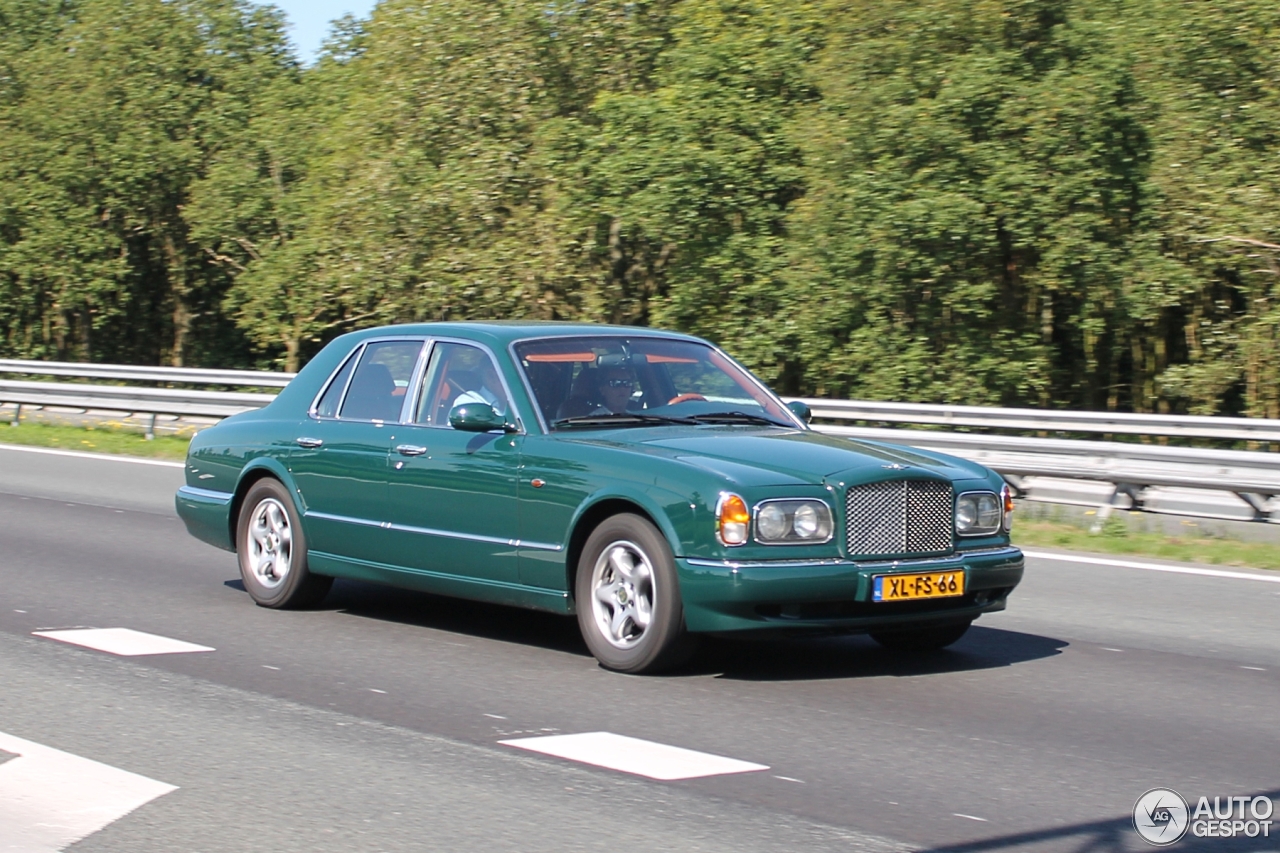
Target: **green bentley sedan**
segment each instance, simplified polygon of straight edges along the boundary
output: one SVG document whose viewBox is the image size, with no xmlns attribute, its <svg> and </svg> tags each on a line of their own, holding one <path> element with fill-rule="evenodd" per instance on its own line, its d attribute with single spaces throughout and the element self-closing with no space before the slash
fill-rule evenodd
<svg viewBox="0 0 1280 853">
<path fill-rule="evenodd" d="M 229 418 L 193 438 L 176 508 L 193 536 L 237 554 L 245 589 L 260 606 L 290 609 L 317 605 L 338 577 L 574 615 L 590 651 L 607 668 L 635 674 L 674 666 L 688 656 L 699 634 L 776 631 L 862 632 L 891 649 L 928 650 L 954 643 L 980 614 L 1001 610 L 1023 574 L 1023 555 L 1009 543 L 1013 503 L 1001 476 L 973 462 L 901 447 L 826 436 L 811 429 L 803 403 L 786 404 L 730 356 L 702 339 L 649 329 L 572 324 L 459 322 L 382 327 L 334 339 L 267 407 Z"/>
</svg>

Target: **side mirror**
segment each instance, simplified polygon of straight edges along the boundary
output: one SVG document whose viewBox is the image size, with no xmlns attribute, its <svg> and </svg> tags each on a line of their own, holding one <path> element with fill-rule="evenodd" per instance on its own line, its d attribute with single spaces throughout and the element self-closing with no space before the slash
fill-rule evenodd
<svg viewBox="0 0 1280 853">
<path fill-rule="evenodd" d="M 787 404 L 789 410 L 807 424 L 811 422 L 812 418 L 812 413 L 807 404 L 799 400 L 794 400 Z"/>
<path fill-rule="evenodd" d="M 491 405 L 484 403 L 466 403 L 452 409 L 449 416 L 449 423 L 454 429 L 471 432 L 488 432 L 496 430 L 501 430 L 505 432 L 515 432 L 518 428 L 514 423 L 510 422 L 502 415 L 497 413 Z"/>
</svg>

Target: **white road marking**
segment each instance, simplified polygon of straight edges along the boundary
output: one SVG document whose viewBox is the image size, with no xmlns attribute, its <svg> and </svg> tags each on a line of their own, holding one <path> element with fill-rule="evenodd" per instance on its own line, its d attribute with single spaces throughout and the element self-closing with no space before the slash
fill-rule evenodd
<svg viewBox="0 0 1280 853">
<path fill-rule="evenodd" d="M 792 777 L 785 776 L 775 775 L 774 778 L 785 781 L 802 784 L 806 784 L 803 781 Z"/>
<path fill-rule="evenodd" d="M 987 819 L 975 816 L 959 813 L 953 813 L 953 817 L 954 816 L 981 822 L 988 822 Z"/>
<path fill-rule="evenodd" d="M 1123 650 L 1118 648 L 1102 647 L 1102 650 L 1113 652 L 1123 652 Z"/>
<path fill-rule="evenodd" d="M 483 716 L 488 717 L 493 719 L 504 720 L 508 719 L 507 717 L 488 713 L 484 713 Z"/>
<path fill-rule="evenodd" d="M 125 628 L 111 628 L 103 629 L 90 628 L 86 629 L 53 630 L 32 632 L 34 635 L 122 656 L 129 656 L 205 652 L 215 651 L 214 648 Z"/>
<path fill-rule="evenodd" d="M 388 691 L 373 688 L 369 688 L 369 692 L 373 692 L 379 694 L 386 695 Z"/>
<path fill-rule="evenodd" d="M 605 732 L 586 733 L 503 740 L 502 744 L 606 768 L 664 781 L 767 770 L 768 766 Z"/>
<path fill-rule="evenodd" d="M 54 853 L 99 830 L 154 799 L 176 790 L 174 786 L 0 732 L 0 749 L 19 756 L 0 764 L 0 850 L 27 853 Z"/>
<path fill-rule="evenodd" d="M 1251 580 L 1276 583 L 1280 583 L 1280 571 L 1272 575 L 1197 568 L 1188 566 L 1179 566 L 1059 554 L 1047 552 L 1030 551 L 1023 549 L 1024 556 L 1039 559 L 1139 569 L 1153 571 L 1214 577 Z"/>
<path fill-rule="evenodd" d="M 262 665 L 263 668 L 266 668 L 270 670 L 276 671 L 280 671 L 280 667 L 273 666 L 269 665 Z"/>
<path fill-rule="evenodd" d="M 4 444 L 0 444 L 0 450 L 6 450 L 72 457 L 93 459 L 167 467 L 185 468 L 185 463 L 165 460 L 158 460 L 108 454 L 63 450 L 48 448 Z"/>
<path fill-rule="evenodd" d="M 1245 666 L 1243 665 L 1239 667 L 1246 670 L 1259 671 L 1266 671 L 1265 668 L 1252 666 Z"/>
</svg>

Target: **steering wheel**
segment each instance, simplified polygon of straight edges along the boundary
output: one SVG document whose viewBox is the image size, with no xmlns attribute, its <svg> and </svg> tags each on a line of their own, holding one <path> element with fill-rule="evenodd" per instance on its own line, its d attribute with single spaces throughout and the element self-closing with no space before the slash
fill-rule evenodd
<svg viewBox="0 0 1280 853">
<path fill-rule="evenodd" d="M 707 401 L 703 395 L 696 393 L 684 393 L 676 396 L 669 400 L 667 405 L 675 405 L 686 402 L 693 401 Z"/>
</svg>

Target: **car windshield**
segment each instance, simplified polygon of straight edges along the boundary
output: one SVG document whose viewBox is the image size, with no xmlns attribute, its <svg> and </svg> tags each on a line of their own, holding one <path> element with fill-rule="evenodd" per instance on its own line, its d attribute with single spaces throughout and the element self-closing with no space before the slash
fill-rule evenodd
<svg viewBox="0 0 1280 853">
<path fill-rule="evenodd" d="M 794 428 L 798 424 L 783 404 L 746 371 L 712 347 L 693 342 L 657 338 L 613 336 L 586 336 L 526 341 L 516 345 L 515 352 L 546 422 L 554 429 L 610 428 L 625 426 L 650 426 L 663 423 L 772 424 Z"/>
</svg>

